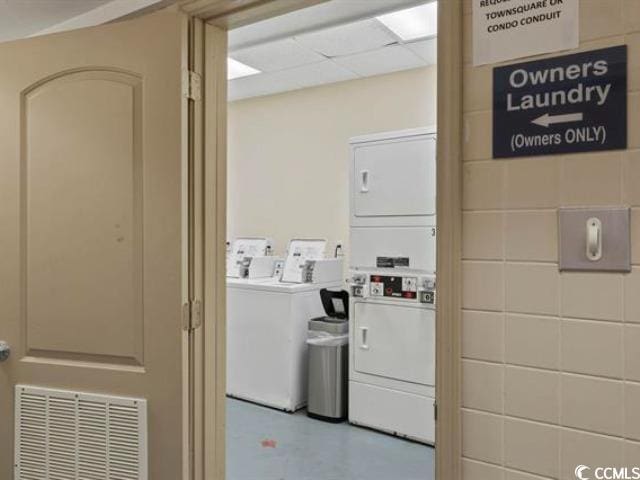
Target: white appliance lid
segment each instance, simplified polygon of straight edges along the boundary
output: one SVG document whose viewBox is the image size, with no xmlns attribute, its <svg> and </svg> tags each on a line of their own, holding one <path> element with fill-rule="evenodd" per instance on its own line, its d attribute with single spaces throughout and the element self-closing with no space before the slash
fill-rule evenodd
<svg viewBox="0 0 640 480">
<path fill-rule="evenodd" d="M 301 274 L 302 269 L 307 260 L 318 260 L 324 258 L 327 243 L 326 239 L 292 239 L 289 243 L 283 271 L 282 282 L 291 282 L 298 283 L 302 281 Z"/>
<path fill-rule="evenodd" d="M 342 281 L 323 284 L 301 283 L 283 283 L 274 278 L 264 279 L 243 279 L 227 278 L 227 288 L 231 288 L 247 290 L 286 293 L 291 294 L 319 290 L 323 288 L 333 288 L 342 287 Z"/>
</svg>

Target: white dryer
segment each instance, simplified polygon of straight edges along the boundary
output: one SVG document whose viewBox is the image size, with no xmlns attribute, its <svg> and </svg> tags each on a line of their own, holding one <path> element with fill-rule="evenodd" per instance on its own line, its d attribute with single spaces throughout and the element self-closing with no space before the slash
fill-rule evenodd
<svg viewBox="0 0 640 480">
<path fill-rule="evenodd" d="M 435 250 L 436 244 L 435 129 L 427 128 L 357 137 L 351 140 L 350 171 L 350 228 L 351 244 L 349 260 L 350 277 L 350 333 L 349 422 L 431 444 L 435 443 Z"/>
<path fill-rule="evenodd" d="M 375 271 L 362 271 L 352 276 L 350 315 L 351 352 L 349 386 L 349 418 L 351 423 L 378 429 L 396 435 L 431 444 L 435 441 L 434 407 L 435 391 L 435 277 L 431 275 Z"/>
</svg>

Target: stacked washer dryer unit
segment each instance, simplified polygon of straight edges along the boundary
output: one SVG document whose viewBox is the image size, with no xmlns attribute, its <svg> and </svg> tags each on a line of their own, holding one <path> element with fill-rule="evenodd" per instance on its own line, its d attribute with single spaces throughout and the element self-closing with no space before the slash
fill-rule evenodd
<svg viewBox="0 0 640 480">
<path fill-rule="evenodd" d="M 436 177 L 436 142 L 435 127 L 357 137 L 350 140 L 350 234 L 351 238 L 350 269 L 350 331 L 349 422 L 430 444 L 435 442 L 434 404 L 435 400 L 435 313 Z"/>
</svg>

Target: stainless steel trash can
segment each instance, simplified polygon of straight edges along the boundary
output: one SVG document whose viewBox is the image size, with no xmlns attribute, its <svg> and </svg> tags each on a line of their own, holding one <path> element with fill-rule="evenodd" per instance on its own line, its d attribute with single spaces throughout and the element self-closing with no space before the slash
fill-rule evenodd
<svg viewBox="0 0 640 480">
<path fill-rule="evenodd" d="M 308 356 L 309 367 L 308 378 L 308 399 L 307 412 L 310 417 L 335 422 L 343 421 L 347 417 L 348 393 L 348 321 L 344 319 L 338 319 L 330 317 L 322 317 L 309 321 Z"/>
</svg>

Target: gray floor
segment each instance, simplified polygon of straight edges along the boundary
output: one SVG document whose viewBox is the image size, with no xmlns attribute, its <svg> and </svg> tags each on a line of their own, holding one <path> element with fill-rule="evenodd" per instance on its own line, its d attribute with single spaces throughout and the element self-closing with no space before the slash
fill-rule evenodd
<svg viewBox="0 0 640 480">
<path fill-rule="evenodd" d="M 227 399 L 227 480 L 434 480 L 434 450 L 429 447 L 344 423 L 332 424 L 308 418 L 303 410 L 293 415 L 233 399 Z"/>
</svg>

